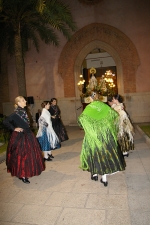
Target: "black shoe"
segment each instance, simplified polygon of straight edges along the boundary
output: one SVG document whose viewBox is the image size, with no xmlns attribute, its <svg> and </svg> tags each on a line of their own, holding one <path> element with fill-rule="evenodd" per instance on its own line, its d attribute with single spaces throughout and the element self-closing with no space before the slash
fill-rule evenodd
<svg viewBox="0 0 150 225">
<path fill-rule="evenodd" d="M 47 155 L 51 158 L 55 158 L 54 157 L 52 154 L 49 154 Z"/>
<path fill-rule="evenodd" d="M 48 158 L 44 158 L 44 161 L 52 161 L 52 160 L 49 156 Z"/>
<path fill-rule="evenodd" d="M 98 176 L 91 176 L 91 180 L 98 181 Z"/>
<path fill-rule="evenodd" d="M 105 183 L 102 179 L 101 177 L 100 182 L 104 184 L 105 187 L 108 186 L 108 182 L 106 181 Z"/>
<path fill-rule="evenodd" d="M 22 180 L 23 183 L 29 184 L 31 182 L 27 179 L 29 178 L 20 178 L 18 179 Z"/>
<path fill-rule="evenodd" d="M 126 155 L 123 154 L 124 157 L 128 157 L 129 155 L 129 153 L 125 154 Z"/>
</svg>

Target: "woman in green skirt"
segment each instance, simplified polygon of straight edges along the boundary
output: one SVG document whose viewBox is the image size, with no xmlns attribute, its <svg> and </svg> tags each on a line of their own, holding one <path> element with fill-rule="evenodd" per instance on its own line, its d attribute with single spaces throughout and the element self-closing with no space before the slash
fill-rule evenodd
<svg viewBox="0 0 150 225">
<path fill-rule="evenodd" d="M 125 170 L 125 163 L 123 155 L 117 143 L 118 116 L 118 113 L 112 109 L 106 104 L 98 100 L 98 93 L 93 93 L 91 97 L 94 100 L 88 105 L 86 107 L 80 116 L 79 115 L 78 122 L 79 126 L 83 128 L 85 132 L 85 135 L 83 141 L 81 155 L 80 153 L 81 169 L 91 172 L 91 179 L 97 181 L 98 179 L 98 174 L 102 176 L 100 182 L 104 184 L 104 187 L 108 185 L 107 179 L 107 175 L 110 174 L 116 173 L 116 172 Z"/>
</svg>

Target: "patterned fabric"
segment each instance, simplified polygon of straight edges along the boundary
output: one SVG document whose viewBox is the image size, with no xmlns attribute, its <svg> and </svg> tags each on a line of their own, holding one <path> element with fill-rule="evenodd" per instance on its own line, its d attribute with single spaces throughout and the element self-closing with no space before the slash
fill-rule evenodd
<svg viewBox="0 0 150 225">
<path fill-rule="evenodd" d="M 118 135 L 118 140 L 120 147 L 123 153 L 124 152 L 128 152 L 130 150 L 134 150 L 134 138 L 133 140 L 134 133 L 134 129 L 129 119 L 127 114 L 123 108 L 122 105 L 122 103 L 117 103 L 119 104 L 114 104 L 111 106 L 117 113 L 118 111 L 119 117 L 119 126 Z"/>
<path fill-rule="evenodd" d="M 53 149 L 51 146 L 49 141 L 48 140 L 47 132 L 46 131 L 46 127 L 43 127 L 43 131 L 42 136 L 38 137 L 38 141 L 42 149 L 42 151 L 50 151 L 48 150 Z"/>
<path fill-rule="evenodd" d="M 122 152 L 129 152 L 129 150 L 134 150 L 134 142 L 130 140 L 129 134 L 125 132 L 124 131 L 123 136 L 119 137 L 118 138 L 118 142 L 120 146 Z"/>
<path fill-rule="evenodd" d="M 39 119 L 39 128 L 38 132 L 36 136 L 41 147 L 42 151 L 46 151 L 53 150 L 59 148 L 60 148 L 60 141 L 58 137 L 54 131 L 52 125 L 51 119 L 51 115 L 50 115 L 49 111 L 44 108 L 43 107 L 42 113 Z"/>
<path fill-rule="evenodd" d="M 61 142 L 65 141 L 69 139 L 65 128 L 61 120 L 60 115 L 60 111 L 58 106 L 56 105 L 53 106 L 52 104 L 49 110 L 51 115 L 51 116 L 55 116 L 55 118 L 53 118 L 51 117 L 52 122 L 52 126 L 60 141 Z"/>
<path fill-rule="evenodd" d="M 106 104 L 99 101 L 94 101 L 88 105 L 80 116 L 79 115 L 78 121 L 79 125 L 85 130 L 85 134 L 82 146 L 82 150 L 80 156 L 81 165 L 80 167 L 84 170 L 91 172 L 91 174 L 99 174 L 101 175 L 106 174 L 110 174 L 115 172 L 125 170 L 125 163 L 124 158 L 120 149 L 117 142 L 117 130 L 118 114 L 108 106 Z"/>
<path fill-rule="evenodd" d="M 30 127 L 30 121 L 28 117 L 27 113 L 25 109 L 18 106 L 18 107 L 19 108 L 15 109 L 15 113 L 20 117 L 22 118 L 20 119 L 22 119 L 27 123 L 28 123 Z"/>
<path fill-rule="evenodd" d="M 60 111 L 58 106 L 56 105 L 51 105 L 50 108 L 53 109 L 53 114 L 52 114 L 50 109 L 50 112 L 53 117 L 54 114 L 57 118 L 60 117 Z"/>
<path fill-rule="evenodd" d="M 23 131 L 25 132 L 13 132 L 7 148 L 7 157 L 6 159 L 7 171 L 10 172 L 12 176 L 15 176 L 19 178 L 24 177 L 28 177 L 36 176 L 41 174 L 41 172 L 45 170 L 45 167 L 41 150 L 39 145 L 34 135 L 29 128 Z"/>
</svg>

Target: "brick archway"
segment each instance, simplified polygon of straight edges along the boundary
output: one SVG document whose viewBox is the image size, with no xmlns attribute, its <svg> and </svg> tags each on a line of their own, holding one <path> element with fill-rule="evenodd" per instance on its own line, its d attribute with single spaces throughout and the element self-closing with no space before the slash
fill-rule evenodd
<svg viewBox="0 0 150 225">
<path fill-rule="evenodd" d="M 64 81 L 65 79 L 64 86 L 64 97 L 75 97 L 79 96 L 76 89 L 76 85 L 78 77 L 81 72 L 81 66 L 84 59 L 89 52 L 95 48 L 101 48 L 107 51 L 113 58 L 116 64 L 118 80 L 117 79 L 119 93 L 136 93 L 136 71 L 140 63 L 138 54 L 136 49 L 134 45 L 130 39 L 122 32 L 114 27 L 105 24 L 97 23 L 92 24 L 88 25 L 79 30 L 74 34 L 69 42 L 67 42 L 63 49 L 59 59 L 58 67 L 58 71 L 61 75 Z"/>
</svg>

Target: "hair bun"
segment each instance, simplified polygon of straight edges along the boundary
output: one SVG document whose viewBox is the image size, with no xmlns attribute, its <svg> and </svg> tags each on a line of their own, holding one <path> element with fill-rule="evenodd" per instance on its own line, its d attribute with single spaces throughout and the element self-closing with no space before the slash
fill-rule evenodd
<svg viewBox="0 0 150 225">
<path fill-rule="evenodd" d="M 15 109 L 19 107 L 18 106 L 17 104 L 14 104 L 14 107 Z"/>
<path fill-rule="evenodd" d="M 44 102 L 42 102 L 41 107 L 44 108 L 45 107 Z"/>
</svg>

